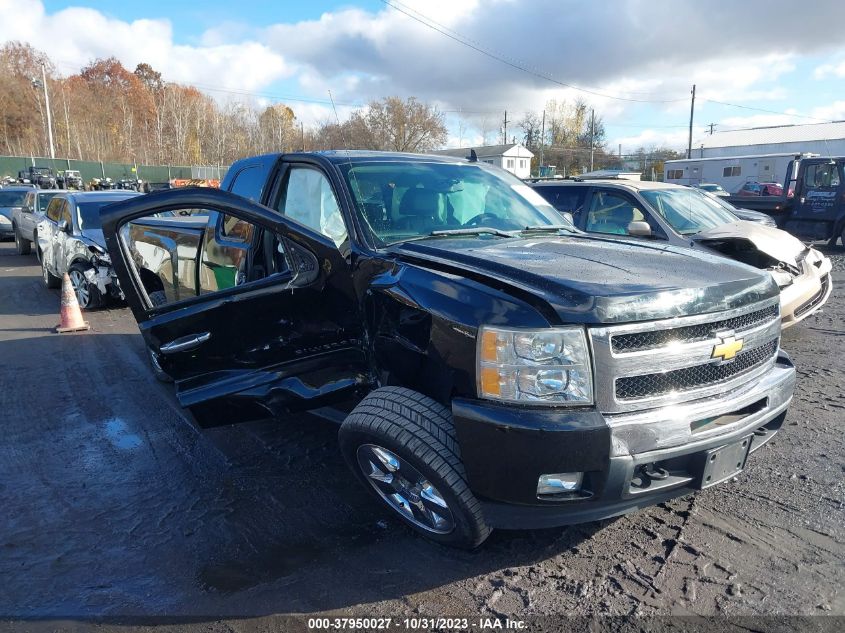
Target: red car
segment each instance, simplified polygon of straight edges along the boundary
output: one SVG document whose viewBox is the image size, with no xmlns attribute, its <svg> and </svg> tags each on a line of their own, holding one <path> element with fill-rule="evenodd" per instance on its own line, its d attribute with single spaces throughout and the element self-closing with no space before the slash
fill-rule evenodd
<svg viewBox="0 0 845 633">
<path fill-rule="evenodd" d="M 772 196 L 782 196 L 783 192 L 783 189 L 781 185 L 777 183 L 767 183 L 747 182 L 737 191 L 736 195 L 741 197 Z"/>
</svg>

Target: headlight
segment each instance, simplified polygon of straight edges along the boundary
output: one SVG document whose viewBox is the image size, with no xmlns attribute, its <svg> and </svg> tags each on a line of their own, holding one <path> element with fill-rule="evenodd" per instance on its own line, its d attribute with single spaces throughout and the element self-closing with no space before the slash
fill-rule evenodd
<svg viewBox="0 0 845 633">
<path fill-rule="evenodd" d="M 584 329 L 580 327 L 557 328 L 532 331 L 498 328 L 485 326 L 479 329 L 477 360 L 478 392 L 480 397 L 505 401 L 516 401 L 536 404 L 569 405 L 588 405 L 593 403 L 592 373 Z"/>
<path fill-rule="evenodd" d="M 0 214 L 0 224 L 11 224 L 11 221 L 4 215 Z"/>
</svg>

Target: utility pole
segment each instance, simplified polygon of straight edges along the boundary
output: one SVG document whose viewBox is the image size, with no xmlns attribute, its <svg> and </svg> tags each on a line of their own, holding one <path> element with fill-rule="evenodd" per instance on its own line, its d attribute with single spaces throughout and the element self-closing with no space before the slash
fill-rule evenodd
<svg viewBox="0 0 845 633">
<path fill-rule="evenodd" d="M 539 163 L 538 176 L 542 176 L 542 170 L 544 163 L 544 156 L 545 134 L 545 110 L 543 110 L 542 117 L 541 131 L 540 144 L 540 159 Z"/>
<path fill-rule="evenodd" d="M 594 169 L 594 109 L 591 109 L 590 135 L 590 171 L 592 172 Z"/>
<path fill-rule="evenodd" d="M 714 132 L 714 129 L 717 124 L 711 122 L 709 125 L 709 134 L 712 136 Z"/>
<path fill-rule="evenodd" d="M 692 137 L 693 131 L 694 110 L 696 86 L 693 84 L 691 93 L 692 97 L 691 102 L 688 143 L 687 158 L 691 158 Z"/>
<path fill-rule="evenodd" d="M 504 117 L 503 138 L 503 144 L 507 144 L 507 125 L 508 121 L 507 116 L 507 110 L 505 110 L 504 113 Z"/>
<path fill-rule="evenodd" d="M 42 78 L 41 82 L 44 92 L 45 105 L 47 121 L 47 127 L 50 155 L 51 160 L 55 158 L 55 155 L 52 128 L 52 120 L 49 99 L 46 77 L 45 64 L 41 63 Z M 37 85 L 37 80 L 33 80 L 33 83 Z"/>
</svg>

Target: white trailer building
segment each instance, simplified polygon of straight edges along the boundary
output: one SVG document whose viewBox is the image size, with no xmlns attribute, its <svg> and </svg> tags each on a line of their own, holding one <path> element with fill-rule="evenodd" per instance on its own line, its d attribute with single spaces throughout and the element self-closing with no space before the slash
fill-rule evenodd
<svg viewBox="0 0 845 633">
<path fill-rule="evenodd" d="M 784 182 L 786 165 L 796 155 L 845 156 L 845 120 L 822 123 L 763 127 L 716 132 L 699 138 L 692 144 L 691 159 L 666 161 L 664 175 L 665 181 L 686 184 L 709 182 L 720 184 L 729 192 L 734 193 L 747 182 Z"/>
<path fill-rule="evenodd" d="M 818 154 L 780 153 L 726 157 L 699 158 L 672 160 L 665 161 L 664 172 L 664 182 L 688 185 L 696 185 L 702 183 L 718 183 L 729 193 L 736 193 L 746 182 L 773 183 L 783 184 L 789 162 L 798 156 L 805 157 L 814 156 Z"/>
</svg>

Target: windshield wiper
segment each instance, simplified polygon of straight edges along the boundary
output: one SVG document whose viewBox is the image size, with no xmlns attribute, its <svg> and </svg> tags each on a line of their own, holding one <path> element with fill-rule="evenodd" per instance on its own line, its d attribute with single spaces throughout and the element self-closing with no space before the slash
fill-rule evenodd
<svg viewBox="0 0 845 633">
<path fill-rule="evenodd" d="M 562 230 L 570 233 L 574 233 L 578 231 L 574 227 L 567 225 L 534 225 L 530 226 L 526 226 L 521 232 L 557 232 Z"/>
<path fill-rule="evenodd" d="M 432 231 L 428 236 L 453 236 L 470 235 L 489 234 L 507 238 L 511 238 L 515 237 L 512 233 L 489 227 L 474 227 L 470 228 L 450 229 Z"/>
</svg>

